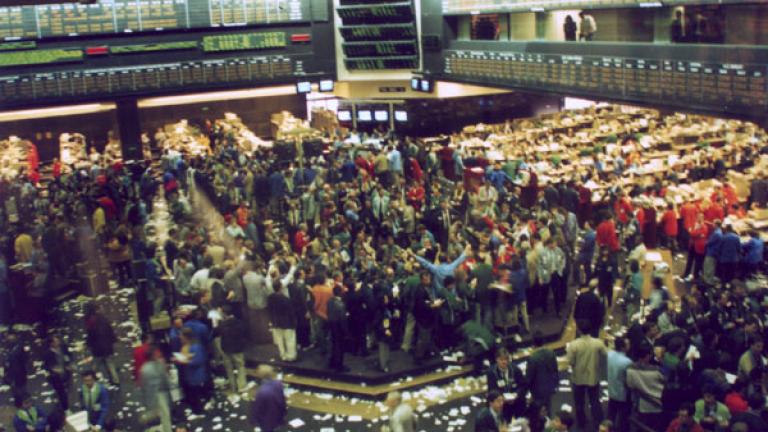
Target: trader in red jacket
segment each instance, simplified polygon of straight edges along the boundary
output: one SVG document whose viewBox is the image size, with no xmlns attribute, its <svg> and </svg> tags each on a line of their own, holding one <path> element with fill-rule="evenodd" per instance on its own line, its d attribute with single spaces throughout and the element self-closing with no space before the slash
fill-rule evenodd
<svg viewBox="0 0 768 432">
<path fill-rule="evenodd" d="M 661 226 L 664 237 L 664 244 L 673 254 L 677 248 L 678 224 L 678 217 L 673 204 L 669 203 L 666 210 L 663 214 L 661 220 Z"/>
<path fill-rule="evenodd" d="M 693 243 L 690 240 L 690 233 L 696 223 L 698 216 L 701 212 L 698 204 L 690 200 L 681 205 L 679 212 L 682 228 L 679 239 L 681 245 L 689 245 L 689 250 Z"/>
<path fill-rule="evenodd" d="M 633 213 L 633 209 L 630 201 L 628 197 L 622 191 L 619 196 L 616 200 L 614 204 L 614 211 L 620 224 L 625 225 L 629 222 L 631 214 Z"/>
<path fill-rule="evenodd" d="M 600 248 L 607 248 L 612 252 L 618 252 L 620 248 L 614 220 L 612 215 L 601 222 L 598 226 L 596 232 L 596 242 Z"/>
<path fill-rule="evenodd" d="M 689 253 L 684 273 L 684 277 L 688 280 L 692 278 L 698 278 L 702 269 L 706 251 L 706 244 L 710 231 L 709 227 L 705 222 L 704 213 L 698 213 L 696 221 L 694 225 L 689 232 L 690 240 Z"/>
</svg>

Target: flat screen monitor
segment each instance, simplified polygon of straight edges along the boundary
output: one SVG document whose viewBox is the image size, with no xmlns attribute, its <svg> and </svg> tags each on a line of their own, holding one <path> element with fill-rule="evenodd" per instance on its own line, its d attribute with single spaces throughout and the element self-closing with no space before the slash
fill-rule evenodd
<svg viewBox="0 0 768 432">
<path fill-rule="evenodd" d="M 322 92 L 332 92 L 334 89 L 334 81 L 332 80 L 321 80 L 319 83 L 319 91 Z"/>
<path fill-rule="evenodd" d="M 399 122 L 407 122 L 408 120 L 408 115 L 407 111 L 403 110 L 395 110 L 394 113 L 394 119 Z"/>
<path fill-rule="evenodd" d="M 349 110 L 339 110 L 337 113 L 337 117 L 339 121 L 345 122 L 353 120 L 352 119 L 352 112 Z"/>
<path fill-rule="evenodd" d="M 384 122 L 389 120 L 389 114 L 387 110 L 375 110 L 374 114 L 374 118 L 375 120 L 380 122 Z"/>
<path fill-rule="evenodd" d="M 372 114 L 371 110 L 358 110 L 357 113 L 357 117 L 358 121 L 364 122 L 368 122 L 372 121 Z"/>
<path fill-rule="evenodd" d="M 311 91 L 311 82 L 307 81 L 300 81 L 302 82 L 297 82 L 296 87 L 297 93 L 301 94 L 304 93 L 310 93 Z"/>
<path fill-rule="evenodd" d="M 418 78 L 412 78 L 411 81 L 411 89 L 415 91 L 420 91 L 420 79 Z"/>
<path fill-rule="evenodd" d="M 432 91 L 432 81 L 427 79 L 421 79 L 420 82 L 420 91 L 425 92 L 431 93 Z"/>
</svg>

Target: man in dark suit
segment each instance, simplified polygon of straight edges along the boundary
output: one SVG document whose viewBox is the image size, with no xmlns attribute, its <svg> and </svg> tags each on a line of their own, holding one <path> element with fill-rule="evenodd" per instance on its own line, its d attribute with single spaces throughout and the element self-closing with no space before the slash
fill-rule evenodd
<svg viewBox="0 0 768 432">
<path fill-rule="evenodd" d="M 490 391 L 488 394 L 486 399 L 488 406 L 479 411 L 475 419 L 475 432 L 498 432 L 500 428 L 504 423 L 502 416 L 502 412 L 504 404 L 504 397 L 497 391 Z"/>
<path fill-rule="evenodd" d="M 442 200 L 437 208 L 432 208 L 429 212 L 429 223 L 430 227 L 435 234 L 439 243 L 443 250 L 447 250 L 450 228 L 456 219 L 456 217 L 452 212 L 448 200 Z"/>
<path fill-rule="evenodd" d="M 602 327 L 603 321 L 605 314 L 605 307 L 603 302 L 593 291 L 593 286 L 596 286 L 597 279 L 590 281 L 590 287 L 582 288 L 576 300 L 573 316 L 578 328 L 581 333 L 587 333 L 597 338 Z"/>
<path fill-rule="evenodd" d="M 541 331 L 534 331 L 533 342 L 534 346 L 539 347 L 529 358 L 526 370 L 526 383 L 531 392 L 532 399 L 547 408 L 548 412 L 552 413 L 551 404 L 552 396 L 556 393 L 559 381 L 559 378 L 556 355 L 552 350 L 543 346 L 543 337 Z"/>
<path fill-rule="evenodd" d="M 332 350 L 329 362 L 329 368 L 339 372 L 343 372 L 348 370 L 344 365 L 344 338 L 346 333 L 347 323 L 347 313 L 346 308 L 342 299 L 342 287 L 338 285 L 333 288 L 333 296 L 328 303 L 328 325 L 330 329 Z"/>
<path fill-rule="evenodd" d="M 519 416 L 524 414 L 525 409 L 526 391 L 527 393 L 523 372 L 516 366 L 510 364 L 510 357 L 509 353 L 506 349 L 502 348 L 497 351 L 495 364 L 491 366 L 486 374 L 489 392 L 496 391 L 502 394 L 505 400 L 503 411 L 503 418 L 508 421 L 514 416 Z"/>
</svg>

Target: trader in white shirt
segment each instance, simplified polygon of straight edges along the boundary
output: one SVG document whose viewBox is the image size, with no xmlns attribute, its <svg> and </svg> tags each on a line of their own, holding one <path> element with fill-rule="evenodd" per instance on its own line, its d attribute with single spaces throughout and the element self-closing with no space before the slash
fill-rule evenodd
<svg viewBox="0 0 768 432">
<path fill-rule="evenodd" d="M 586 41 L 592 41 L 595 34 L 597 30 L 597 26 L 594 17 L 582 11 L 579 15 L 581 19 L 580 24 L 580 34 L 579 39 Z"/>
</svg>

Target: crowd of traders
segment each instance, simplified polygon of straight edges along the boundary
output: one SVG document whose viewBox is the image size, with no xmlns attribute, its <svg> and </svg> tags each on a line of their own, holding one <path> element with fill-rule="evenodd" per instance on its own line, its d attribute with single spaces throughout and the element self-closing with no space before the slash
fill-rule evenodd
<svg viewBox="0 0 768 432">
<path fill-rule="evenodd" d="M 7 266 L 27 262 L 34 289 L 46 291 L 56 277 L 69 275 L 74 262 L 93 262 L 106 255 L 121 285 L 137 285 L 137 303 L 142 328 L 149 333 L 151 317 L 166 309 L 174 314 L 168 337 L 187 404 L 199 415 L 212 392 L 210 363 L 214 357 L 225 366 L 232 395 L 246 390 L 242 339 L 274 342 L 283 361 L 296 361 L 302 350 L 315 346 L 328 354 L 328 368 L 343 371 L 345 353 L 364 355 L 376 348 L 379 368 L 389 370 L 391 349 L 403 349 L 420 361 L 457 346 L 479 358 L 497 349 L 496 366 L 500 375 L 489 378 L 489 418 L 497 427 L 527 415 L 532 431 L 544 427 L 538 407 L 549 408 L 558 380 L 549 360 L 520 374 L 501 347 L 494 347 L 494 332 L 500 328 L 532 332 L 538 311 L 566 314 L 571 289 L 580 288 L 574 312 L 580 335 L 569 347 L 576 423 L 586 426 L 586 399 L 595 425 L 605 419 L 599 401 L 600 359 L 608 355 L 609 416 L 619 430 L 626 430 L 631 412 L 662 429 L 670 422 L 690 427 L 691 421 L 717 431 L 731 423 L 761 425 L 766 385 L 762 338 L 764 330 L 763 287 L 753 289 L 745 282 L 763 269 L 763 242 L 755 232 L 744 242 L 723 220 L 738 209 L 732 187 L 725 181 L 707 203 L 692 202 L 655 209 L 649 197 L 664 197 L 666 180 L 651 187 L 624 190 L 610 183 L 603 202 L 593 203 L 585 182 L 602 177 L 591 173 L 540 186 L 531 162 L 496 164 L 478 156 L 426 146 L 416 140 L 378 132 L 364 139 L 336 140 L 324 154 L 286 160 L 265 149 L 249 155 L 238 152 L 231 137 L 213 135 L 211 155 L 194 157 L 173 151 L 163 152 L 159 176 L 147 165 L 100 161 L 87 170 L 61 170 L 43 189 L 24 176 L 2 182 L 4 249 L 0 282 L 3 318 L 9 320 Z M 650 299 L 642 300 L 644 249 L 656 247 L 657 233 L 667 247 L 688 252 L 685 291 L 678 308 L 661 278 L 654 278 Z M 105 376 L 116 384 L 111 333 L 102 315 L 91 309 L 88 314 L 89 348 Z M 614 305 L 614 285 L 621 279 L 629 332 L 608 350 L 598 336 L 605 311 Z M 156 232 L 145 229 L 159 187 L 163 189 L 172 220 L 166 241 L 155 243 Z M 763 176 L 752 183 L 750 205 L 765 207 L 768 185 Z M 468 166 L 485 166 L 485 179 L 478 187 L 463 184 L 462 175 Z M 765 143 L 758 141 L 739 151 L 755 155 L 765 152 Z M 550 427 L 569 427 L 569 414 L 560 413 Z M 281 421 L 279 412 L 256 420 L 263 426 Z M 725 174 L 725 161 L 707 161 L 724 169 L 708 175 Z M 502 394 L 517 394 L 513 401 L 497 403 Z M 22 406 L 28 398 L 19 390 L 16 401 Z M 729 416 L 718 406 L 718 399 L 728 404 Z M 196 304 L 195 310 L 176 308 L 181 304 Z M 159 360 L 146 344 L 147 358 Z M 65 248 L 79 254 L 55 253 Z M 530 408 L 524 395 L 532 393 Z"/>
</svg>

